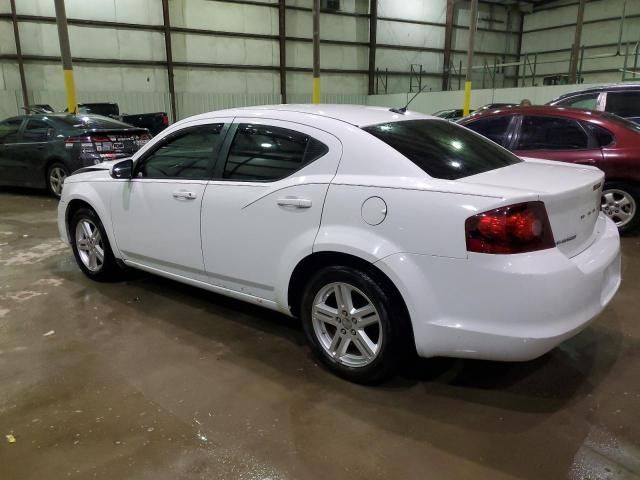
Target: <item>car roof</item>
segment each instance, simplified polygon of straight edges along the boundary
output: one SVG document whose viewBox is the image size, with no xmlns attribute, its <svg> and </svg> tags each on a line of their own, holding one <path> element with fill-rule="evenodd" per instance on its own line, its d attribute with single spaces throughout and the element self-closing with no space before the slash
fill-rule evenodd
<svg viewBox="0 0 640 480">
<path fill-rule="evenodd" d="M 563 94 L 559 96 L 555 99 L 553 101 L 573 96 L 580 94 L 600 92 L 606 91 L 629 90 L 635 91 L 636 90 L 640 90 L 640 84 L 636 83 L 620 83 L 616 84 L 611 84 L 605 85 L 586 88 L 587 89 L 577 90 Z"/>
<path fill-rule="evenodd" d="M 591 110 L 553 106 L 522 106 L 506 107 L 495 109 L 491 109 L 475 113 L 471 116 L 467 117 L 460 122 L 464 124 L 470 121 L 491 116 L 511 114 L 534 115 L 546 115 L 561 116 L 584 120 L 596 117 L 601 117 L 605 116 L 603 112 Z"/>
<path fill-rule="evenodd" d="M 441 120 L 436 117 L 408 110 L 404 113 L 392 112 L 388 107 L 379 107 L 358 105 L 328 104 L 286 104 L 282 105 L 270 105 L 238 108 L 218 111 L 197 115 L 188 119 L 190 121 L 209 118 L 214 115 L 219 116 L 263 116 L 268 113 L 272 118 L 286 120 L 288 113 L 295 113 L 313 116 L 329 118 L 340 121 L 359 127 L 383 123 L 417 119 L 432 119 Z"/>
</svg>

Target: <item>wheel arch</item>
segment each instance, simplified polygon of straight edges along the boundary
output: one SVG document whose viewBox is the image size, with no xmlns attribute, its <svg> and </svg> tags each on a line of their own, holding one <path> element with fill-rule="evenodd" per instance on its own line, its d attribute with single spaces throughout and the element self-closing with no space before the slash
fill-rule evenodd
<svg viewBox="0 0 640 480">
<path fill-rule="evenodd" d="M 59 163 L 63 165 L 68 168 L 65 160 L 61 157 L 55 154 L 53 154 L 45 160 L 43 169 L 41 173 L 43 181 L 44 181 L 44 185 L 48 188 L 49 184 L 48 174 L 50 166 L 55 163 Z"/>
<path fill-rule="evenodd" d="M 299 317 L 304 289 L 313 275 L 323 267 L 332 266 L 346 266 L 361 270 L 373 276 L 375 280 L 383 284 L 384 288 L 390 293 L 397 307 L 401 310 L 405 325 L 403 326 L 410 335 L 410 343 L 415 349 L 415 339 L 410 314 L 403 296 L 392 280 L 379 268 L 369 261 L 355 255 L 334 251 L 319 251 L 311 254 L 301 259 L 293 270 L 288 285 L 287 298 L 291 313 L 294 317 Z"/>
</svg>

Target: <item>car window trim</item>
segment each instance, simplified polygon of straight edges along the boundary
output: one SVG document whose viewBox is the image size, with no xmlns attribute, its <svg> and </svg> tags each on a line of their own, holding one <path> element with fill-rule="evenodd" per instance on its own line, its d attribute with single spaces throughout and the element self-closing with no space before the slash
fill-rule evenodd
<svg viewBox="0 0 640 480">
<path fill-rule="evenodd" d="M 246 184 L 272 184 L 286 179 L 292 176 L 304 168 L 322 158 L 331 151 L 331 147 L 324 142 L 319 140 L 311 134 L 306 133 L 292 127 L 286 127 L 270 123 L 256 123 L 256 125 L 288 129 L 307 136 L 309 138 L 321 143 L 327 147 L 327 152 L 321 156 L 308 163 L 303 164 L 295 170 L 281 178 L 270 180 L 248 180 L 228 178 L 224 178 L 224 169 L 226 165 L 233 141 L 240 125 L 244 123 L 251 123 L 245 118 L 238 119 L 234 118 L 232 127 L 230 129 L 218 157 L 218 161 L 214 171 L 214 175 L 210 180 L 218 182 L 232 182 Z M 274 120 L 278 123 L 285 124 L 292 123 L 285 120 Z M 261 119 L 259 120 L 270 121 L 267 119 Z"/>
<path fill-rule="evenodd" d="M 172 132 L 162 139 L 147 152 L 146 152 L 135 161 L 134 168 L 132 174 L 132 180 L 164 180 L 175 181 L 179 180 L 202 181 L 207 181 L 211 180 L 214 171 L 220 157 L 222 143 L 226 141 L 231 122 L 225 121 L 214 121 L 195 125 L 190 125 Z M 190 131 L 194 131 L 201 128 L 217 124 L 223 124 L 220 134 L 223 140 L 222 142 L 219 142 L 217 150 L 212 151 L 209 159 L 209 163 L 205 175 L 201 178 L 167 177 L 139 177 L 137 176 L 145 162 L 156 152 L 165 145 L 176 138 L 185 135 Z"/>
</svg>

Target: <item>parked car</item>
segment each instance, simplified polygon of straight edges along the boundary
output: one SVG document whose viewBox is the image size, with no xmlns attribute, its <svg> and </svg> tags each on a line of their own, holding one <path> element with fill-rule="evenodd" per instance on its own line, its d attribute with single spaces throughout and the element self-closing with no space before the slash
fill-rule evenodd
<svg viewBox="0 0 640 480">
<path fill-rule="evenodd" d="M 120 114 L 119 104 L 111 102 L 101 102 L 97 103 L 82 103 L 78 104 L 78 114 L 92 114 L 105 116 L 119 120 L 130 125 L 142 128 L 146 128 L 153 136 L 166 128 L 169 124 L 168 116 L 166 112 L 160 112 L 137 114 Z"/>
<path fill-rule="evenodd" d="M 474 113 L 480 113 L 489 110 L 501 108 L 507 108 L 511 107 L 518 106 L 518 104 L 512 103 L 491 103 L 489 104 L 483 105 L 483 106 L 474 111 Z"/>
<path fill-rule="evenodd" d="M 450 109 L 446 110 L 441 110 L 434 113 L 433 116 L 445 119 L 451 121 L 456 121 L 463 117 L 464 113 L 463 109 Z M 473 113 L 472 109 L 469 113 Z"/>
<path fill-rule="evenodd" d="M 460 124 L 481 134 L 522 157 L 541 158 L 596 166 L 605 172 L 606 176 L 601 205 L 603 212 L 613 220 L 621 231 L 633 231 L 640 223 L 638 208 L 640 204 L 640 126 L 609 113 L 567 108 L 545 106 L 515 107 L 507 110 L 489 111 L 461 120 Z"/>
<path fill-rule="evenodd" d="M 236 109 L 202 114 L 177 123 L 155 138 L 130 159 L 88 167 L 67 178 L 58 211 L 60 236 L 70 244 L 80 269 L 90 278 L 100 280 L 117 277 L 120 263 L 299 317 L 312 350 L 335 373 L 357 382 L 377 382 L 393 373 L 402 355 L 414 349 L 423 357 L 446 356 L 523 361 L 543 354 L 585 327 L 609 302 L 620 285 L 619 233 L 612 221 L 598 211 L 604 174 L 595 167 L 544 161 L 524 161 L 499 146 L 451 122 L 413 112 L 398 113 L 377 107 L 287 105 Z"/>
<path fill-rule="evenodd" d="M 640 123 L 640 84 L 613 84 L 615 85 L 600 86 L 564 94 L 548 103 L 548 105 L 588 109 L 592 110 L 605 111 L 627 119 L 636 123 Z"/>
<path fill-rule="evenodd" d="M 146 129 L 137 128 L 109 118 L 93 115 L 72 115 L 55 113 L 18 116 L 0 122 L 0 185 L 40 188 L 47 188 L 53 195 L 60 196 L 63 182 L 68 175 L 79 168 L 109 160 L 129 157 L 152 137 Z"/>
</svg>

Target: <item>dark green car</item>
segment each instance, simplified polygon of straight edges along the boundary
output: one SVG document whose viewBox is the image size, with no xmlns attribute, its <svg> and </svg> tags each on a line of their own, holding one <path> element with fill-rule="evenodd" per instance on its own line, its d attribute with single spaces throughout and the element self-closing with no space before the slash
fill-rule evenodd
<svg viewBox="0 0 640 480">
<path fill-rule="evenodd" d="M 74 115 L 53 113 L 18 116 L 0 122 L 0 186 L 12 186 L 48 189 L 54 196 L 60 196 L 64 179 L 77 169 L 97 164 L 103 161 L 129 157 L 150 140 L 151 136 L 146 129 L 134 127 L 116 120 L 96 115 Z"/>
</svg>

